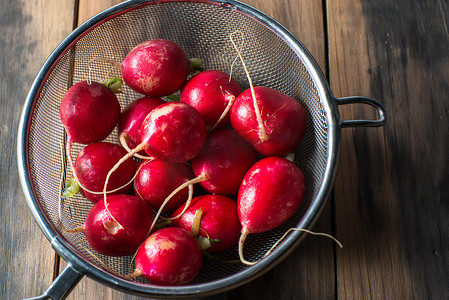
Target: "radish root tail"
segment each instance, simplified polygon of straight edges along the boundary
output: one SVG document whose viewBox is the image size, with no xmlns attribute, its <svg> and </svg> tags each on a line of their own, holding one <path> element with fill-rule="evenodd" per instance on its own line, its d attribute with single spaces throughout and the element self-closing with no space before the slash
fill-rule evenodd
<svg viewBox="0 0 449 300">
<path fill-rule="evenodd" d="M 63 197 L 60 196 L 63 194 L 61 189 L 63 184 L 64 178 L 64 174 L 65 168 L 63 156 L 64 156 L 64 147 L 61 142 L 60 144 L 61 154 L 61 176 L 59 180 L 59 193 L 58 210 L 58 214 L 59 222 L 61 226 L 61 231 L 65 232 L 72 229 L 70 229 L 66 228 L 63 221 L 62 220 L 62 201 Z M 68 206 L 70 211 L 70 203 Z M 67 151 L 70 152 L 70 151 L 71 150 Z"/>
<path fill-rule="evenodd" d="M 80 233 L 84 232 L 83 226 L 79 226 L 71 229 L 63 228 L 63 230 L 61 230 L 65 233 Z"/>
<path fill-rule="evenodd" d="M 78 178 L 76 173 L 74 163 L 71 154 L 71 150 L 73 142 L 71 142 L 70 137 L 67 142 L 66 151 L 66 155 L 68 159 L 69 166 L 72 172 L 73 176 L 73 178 L 82 190 L 91 194 L 98 195 L 102 194 L 105 192 L 103 191 L 93 191 L 87 188 L 82 184 Z M 122 186 L 118 187 L 117 188 L 112 190 L 106 191 L 106 193 L 113 193 L 119 190 L 128 185 L 134 181 L 136 174 L 131 180 Z M 140 158 L 149 160 L 150 159 L 154 159 L 150 157 L 138 157 Z M 137 156 L 137 154 L 133 156 Z M 130 152 L 131 150 L 127 151 Z"/>
<path fill-rule="evenodd" d="M 190 206 L 190 204 L 193 198 L 193 184 L 191 184 L 187 187 L 189 187 L 189 191 L 188 198 L 184 207 L 182 211 L 177 215 L 176 216 L 167 218 L 165 217 L 160 216 L 160 218 L 167 221 L 171 221 L 176 219 L 182 216 L 185 212 Z"/>
<path fill-rule="evenodd" d="M 125 276 L 126 275 L 121 275 L 111 268 L 96 255 L 91 251 L 87 248 L 82 245 L 80 246 L 89 254 L 94 258 L 102 265 L 104 269 L 117 276 L 126 279 Z"/>
<path fill-rule="evenodd" d="M 237 33 L 241 34 L 242 41 L 242 45 L 243 43 L 244 34 L 240 31 L 236 31 L 230 34 L 230 39 L 233 45 L 236 50 L 241 61 L 249 82 L 251 92 L 253 100 L 254 110 L 255 108 L 256 117 L 259 129 L 258 133 L 260 138 L 263 142 L 268 140 L 269 138 L 268 134 L 266 132 L 264 124 L 259 107 L 257 101 L 252 80 L 243 57 L 239 48 L 236 44 L 234 40 L 233 35 Z"/>
<path fill-rule="evenodd" d="M 113 172 L 116 171 L 123 162 L 132 157 L 138 152 L 144 148 L 145 144 L 141 142 L 136 148 L 129 152 L 118 161 L 114 166 L 108 173 L 106 177 L 104 186 L 103 191 L 103 198 L 105 209 L 111 217 L 115 223 L 116 222 L 120 227 L 120 228 L 124 228 L 122 226 L 114 217 L 110 212 L 108 208 L 107 197 L 107 185 L 109 181 L 109 179 Z"/>
<path fill-rule="evenodd" d="M 89 73 L 92 68 L 92 64 L 97 61 L 100 61 L 105 62 L 119 69 L 121 69 L 122 65 L 120 62 L 115 61 L 111 59 L 103 58 L 99 57 L 97 58 L 93 58 L 88 61 L 88 65 Z"/>
<path fill-rule="evenodd" d="M 217 121 L 214 125 L 214 126 L 209 129 L 209 133 L 210 132 L 215 129 L 215 128 L 219 123 L 221 120 L 225 118 L 225 117 L 228 113 L 232 106 L 235 101 L 236 97 L 233 95 L 227 95 L 226 98 L 228 99 L 228 103 L 225 109 L 222 113 L 218 120 Z"/>
<path fill-rule="evenodd" d="M 119 139 L 120 143 L 122 146 L 124 148 L 129 152 L 133 151 L 130 149 L 127 143 L 127 134 L 124 132 L 120 134 Z M 134 157 L 144 160 L 153 160 L 154 158 L 150 156 L 145 156 L 139 154 L 139 153 L 136 153 L 135 155 L 134 153 Z"/>
<path fill-rule="evenodd" d="M 306 233 L 314 235 L 327 237 L 331 239 L 341 248 L 343 248 L 343 246 L 336 238 L 331 235 L 326 233 L 316 232 L 301 228 L 289 228 L 285 233 L 265 254 L 262 259 L 268 256 L 285 238 L 291 231 L 299 231 L 306 232 Z M 243 245 L 246 238 L 248 234 L 248 232 L 246 228 L 244 228 L 240 237 L 239 242 L 239 254 L 241 262 L 248 265 L 252 265 L 256 264 L 260 260 L 252 262 L 250 262 L 244 259 L 243 252 Z"/>
<path fill-rule="evenodd" d="M 241 262 L 247 265 L 255 265 L 258 261 L 251 262 L 246 260 L 244 257 L 243 250 L 244 243 L 246 239 L 249 232 L 246 228 L 243 228 L 238 242 L 238 251 L 240 259 Z"/>
<path fill-rule="evenodd" d="M 343 246 L 336 238 L 329 234 L 321 232 L 317 232 L 311 231 L 307 229 L 301 228 L 291 228 L 285 232 L 283 236 L 271 247 L 263 257 L 267 257 L 285 238 L 290 232 L 295 231 L 300 231 L 308 233 L 314 235 L 318 235 L 327 237 L 331 239 L 341 248 L 343 248 Z"/>
<path fill-rule="evenodd" d="M 142 275 L 142 272 L 136 269 L 137 270 L 133 270 L 135 271 L 127 275 L 121 276 L 122 277 L 125 279 L 129 280 L 133 279 Z"/>
<path fill-rule="evenodd" d="M 73 142 L 69 136 L 67 141 L 66 148 L 66 154 L 68 161 L 69 166 L 75 179 L 77 183 L 81 186 L 81 185 L 75 171 L 75 168 L 73 160 L 71 153 Z"/>
<path fill-rule="evenodd" d="M 151 232 L 159 218 L 160 214 L 162 213 L 163 209 L 170 199 L 180 191 L 185 188 L 191 185 L 207 180 L 207 176 L 203 174 L 201 174 L 201 175 L 182 184 L 173 191 L 164 201 L 160 207 L 153 221 L 153 223 L 150 228 L 149 232 Z M 185 208 L 186 210 L 188 206 L 187 203 Z M 190 197 L 189 195 L 189 199 L 190 201 Z"/>
</svg>

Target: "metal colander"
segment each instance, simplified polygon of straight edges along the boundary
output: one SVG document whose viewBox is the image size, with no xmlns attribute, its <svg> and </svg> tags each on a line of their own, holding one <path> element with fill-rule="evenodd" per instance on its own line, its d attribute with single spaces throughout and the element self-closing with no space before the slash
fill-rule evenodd
<svg viewBox="0 0 449 300">
<path fill-rule="evenodd" d="M 322 210 L 331 189 L 339 153 L 340 129 L 346 126 L 378 126 L 384 123 L 384 110 L 377 101 L 363 97 L 337 98 L 333 97 L 319 68 L 302 44 L 284 28 L 268 16 L 242 3 L 229 1 L 128 1 L 104 11 L 78 27 L 55 49 L 40 71 L 26 99 L 19 127 L 18 150 L 18 166 L 24 193 L 35 218 L 54 248 L 69 264 L 41 297 L 64 298 L 75 284 L 85 275 L 114 288 L 134 294 L 152 297 L 185 297 L 204 296 L 222 292 L 246 283 L 273 267 L 289 254 L 305 235 L 301 232 L 293 232 L 268 256 L 252 267 L 223 261 L 238 259 L 236 247 L 212 258 L 204 257 L 204 268 L 194 281 L 187 285 L 172 287 L 160 287 L 139 279 L 128 281 L 108 271 L 108 267 L 121 275 L 130 273 L 131 257 L 115 258 L 100 255 L 90 248 L 83 234 L 64 234 L 61 227 L 71 228 L 82 225 L 92 203 L 78 195 L 65 201 L 60 195 L 64 182 L 72 176 L 62 149 L 66 142 L 66 135 L 59 117 L 59 103 L 70 85 L 88 78 L 101 81 L 112 72 L 120 72 L 107 63 L 99 61 L 87 64 L 96 57 L 120 62 L 134 46 L 146 40 L 160 38 L 174 41 L 182 47 L 190 58 L 201 57 L 205 69 L 216 69 L 232 73 L 244 89 L 248 88 L 248 81 L 240 62 L 234 63 L 236 52 L 230 40 L 230 33 L 240 31 L 244 39 L 239 41 L 239 46 L 250 72 L 254 85 L 263 85 L 276 89 L 297 99 L 306 108 L 308 129 L 305 138 L 295 153 L 295 162 L 302 170 L 306 179 L 306 196 L 301 208 L 285 225 L 266 233 L 249 235 L 245 244 L 245 257 L 249 260 L 259 260 L 272 245 L 291 227 L 310 228 Z M 375 107 L 380 117 L 376 120 L 339 120 L 338 104 L 353 102 L 366 103 Z M 118 95 L 122 107 L 141 96 L 125 86 L 122 93 Z M 72 151 L 74 158 L 84 145 L 75 145 Z M 117 143 L 116 131 L 106 140 Z"/>
</svg>

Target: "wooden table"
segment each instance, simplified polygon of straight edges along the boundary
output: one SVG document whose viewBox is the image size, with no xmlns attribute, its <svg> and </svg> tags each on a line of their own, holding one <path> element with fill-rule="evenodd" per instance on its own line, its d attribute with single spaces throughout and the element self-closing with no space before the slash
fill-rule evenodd
<svg viewBox="0 0 449 300">
<path fill-rule="evenodd" d="M 244 0 L 249 4 L 272 16 L 300 39 L 313 55 L 327 77 L 334 95 L 338 97 L 360 95 L 377 99 L 384 105 L 388 115 L 386 125 L 378 128 L 346 128 L 342 130 L 341 155 L 337 176 L 330 199 L 314 230 L 334 234 L 345 247 L 339 250 L 327 239 L 309 237 L 282 263 L 261 277 L 242 287 L 206 299 L 449 299 L 449 30 L 449 10 L 447 1 L 401 0 Z M 0 237 L 0 298 L 17 299 L 39 295 L 48 287 L 63 265 L 38 227 L 26 204 L 17 174 L 16 151 L 17 124 L 24 100 L 34 78 L 48 55 L 75 27 L 95 14 L 120 2 L 116 0 L 34 1 L 14 1 L 0 0 L 0 104 L 0 177 Z M 67 299 L 136 299 L 84 277 Z M 343 119 L 354 119 L 366 114 L 365 107 L 352 105 L 339 108 Z"/>
</svg>

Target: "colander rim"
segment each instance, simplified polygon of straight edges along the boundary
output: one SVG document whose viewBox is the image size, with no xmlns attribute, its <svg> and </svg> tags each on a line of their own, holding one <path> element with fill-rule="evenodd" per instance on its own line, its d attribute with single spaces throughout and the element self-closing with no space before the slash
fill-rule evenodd
<svg viewBox="0 0 449 300">
<path fill-rule="evenodd" d="M 168 0 L 164 1 L 150 0 L 130 0 L 111 7 L 89 19 L 74 30 L 59 44 L 47 59 L 36 77 L 26 98 L 19 123 L 17 145 L 17 159 L 20 179 L 25 198 L 32 213 L 44 234 L 50 242 L 55 251 L 75 269 L 87 276 L 116 289 L 139 295 L 148 296 L 169 297 L 210 295 L 226 291 L 244 284 L 256 278 L 271 269 L 291 253 L 305 236 L 304 232 L 293 232 L 271 254 L 256 264 L 230 276 L 205 283 L 171 287 L 164 287 L 142 284 L 125 280 L 99 268 L 82 257 L 75 248 L 68 243 L 58 232 L 45 215 L 34 190 L 28 162 L 28 137 L 30 122 L 35 103 L 47 78 L 53 67 L 69 47 L 87 32 L 113 16 L 125 13 L 128 10 L 135 9 L 142 5 L 147 5 L 164 2 L 193 2 L 185 0 Z M 328 197 L 334 180 L 339 152 L 339 144 L 340 130 L 335 102 L 325 79 L 318 65 L 309 52 L 296 37 L 274 19 L 247 4 L 232 0 L 218 0 L 212 1 L 194 0 L 192 1 L 224 6 L 237 11 L 257 20 L 280 36 L 302 59 L 317 87 L 320 98 L 325 100 L 322 104 L 328 116 L 328 141 L 329 155 L 326 159 L 326 168 L 319 192 L 297 227 L 309 228 L 313 225 L 323 208 Z"/>
</svg>

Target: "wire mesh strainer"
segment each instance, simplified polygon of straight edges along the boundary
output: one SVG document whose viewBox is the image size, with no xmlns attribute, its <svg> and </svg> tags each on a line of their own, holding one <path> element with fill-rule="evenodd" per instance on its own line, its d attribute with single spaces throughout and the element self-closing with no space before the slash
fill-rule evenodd
<svg viewBox="0 0 449 300">
<path fill-rule="evenodd" d="M 120 62 L 135 45 L 146 40 L 160 38 L 171 40 L 182 46 L 189 57 L 199 57 L 203 59 L 205 69 L 218 69 L 229 73 L 236 54 L 228 35 L 237 30 L 243 32 L 244 42 L 240 48 L 250 71 L 254 85 L 264 85 L 281 91 L 297 99 L 306 109 L 308 127 L 305 138 L 295 153 L 295 162 L 302 170 L 306 179 L 306 195 L 301 209 L 284 225 L 267 233 L 250 235 L 246 241 L 245 256 L 248 260 L 258 260 L 291 227 L 308 228 L 313 224 L 324 206 L 332 185 L 339 153 L 340 129 L 346 126 L 381 126 L 384 121 L 384 110 L 377 101 L 365 97 L 334 98 L 331 93 L 316 63 L 301 43 L 277 22 L 259 11 L 236 1 L 128 1 L 113 7 L 87 21 L 76 29 L 58 46 L 45 63 L 34 82 L 25 103 L 19 127 L 18 150 L 18 166 L 24 193 L 35 218 L 54 249 L 69 263 L 66 268 L 40 298 L 64 298 L 75 284 L 85 275 L 119 290 L 139 295 L 153 297 L 183 297 L 204 296 L 225 291 L 246 283 L 273 267 L 289 254 L 305 235 L 300 232 L 292 232 L 269 256 L 253 266 L 223 263 L 213 259 L 205 258 L 203 270 L 193 282 L 185 286 L 169 287 L 160 287 L 141 280 L 127 281 L 105 270 L 103 263 L 120 274 L 128 274 L 131 258 L 112 258 L 93 253 L 82 234 L 65 234 L 61 232 L 60 218 L 65 227 L 72 228 L 82 224 L 92 204 L 79 196 L 60 202 L 61 174 L 64 181 L 72 176 L 60 151 L 67 140 L 59 116 L 59 104 L 64 94 L 71 85 L 90 76 L 93 80 L 103 80 L 112 67 L 108 63 L 96 62 L 89 71 L 88 63 L 91 59 L 100 57 Z M 369 104 L 376 108 L 379 116 L 378 120 L 339 120 L 338 105 L 352 102 Z M 244 89 L 249 87 L 243 68 L 236 64 L 231 72 Z M 123 93 L 118 95 L 122 107 L 140 96 L 125 86 Z M 218 255 L 221 260 L 236 259 L 236 248 Z M 72 153 L 77 153 L 84 145 L 74 145 Z M 114 132 L 108 140 L 116 143 L 116 137 Z"/>
</svg>

